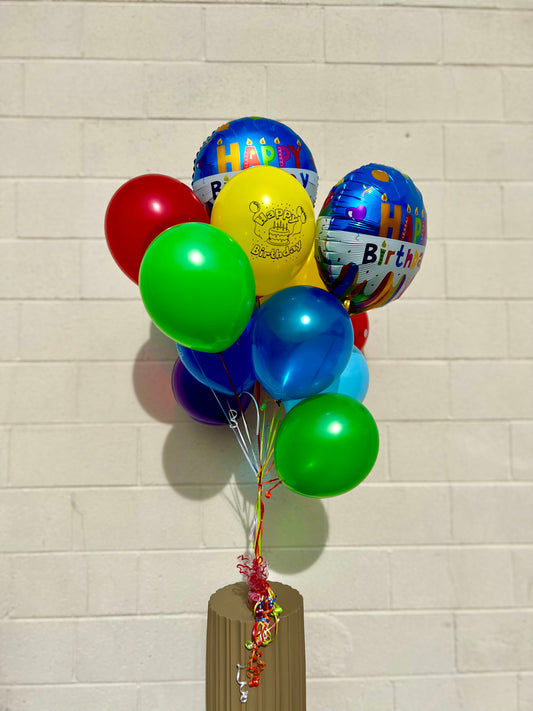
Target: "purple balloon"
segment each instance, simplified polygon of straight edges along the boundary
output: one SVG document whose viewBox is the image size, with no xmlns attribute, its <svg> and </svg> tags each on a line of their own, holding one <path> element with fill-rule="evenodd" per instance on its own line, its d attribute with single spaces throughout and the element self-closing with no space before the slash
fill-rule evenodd
<svg viewBox="0 0 533 711">
<path fill-rule="evenodd" d="M 234 396 L 215 391 L 198 381 L 187 369 L 179 359 L 174 364 L 172 375 L 172 389 L 176 400 L 189 415 L 193 419 L 203 424 L 212 425 L 218 425 L 229 424 L 228 413 L 231 409 L 236 411 L 238 419 L 252 401 L 249 394 L 245 393 L 239 398 L 240 404 Z"/>
</svg>

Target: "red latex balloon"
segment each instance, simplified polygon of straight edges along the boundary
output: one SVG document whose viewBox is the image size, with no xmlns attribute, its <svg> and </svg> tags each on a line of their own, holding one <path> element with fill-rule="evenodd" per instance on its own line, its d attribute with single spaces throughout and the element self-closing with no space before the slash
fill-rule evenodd
<svg viewBox="0 0 533 711">
<path fill-rule="evenodd" d="M 140 264 L 149 245 L 157 236 L 170 227 L 187 222 L 210 222 L 207 213 L 202 203 L 187 185 L 169 176 L 158 174 L 147 174 L 133 178 L 122 185 L 112 197 L 107 209 L 105 219 L 105 231 L 107 243 L 112 255 L 119 266 L 129 278 L 138 284 Z"/>
<path fill-rule="evenodd" d="M 354 345 L 360 350 L 362 350 L 367 340 L 369 332 L 369 321 L 367 312 L 362 312 L 357 314 L 352 314 L 350 317 L 354 334 Z"/>
</svg>

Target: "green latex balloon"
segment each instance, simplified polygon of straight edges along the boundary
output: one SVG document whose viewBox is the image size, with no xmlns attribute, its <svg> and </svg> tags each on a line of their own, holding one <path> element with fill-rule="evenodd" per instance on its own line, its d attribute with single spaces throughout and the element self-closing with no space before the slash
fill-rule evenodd
<svg viewBox="0 0 533 711">
<path fill-rule="evenodd" d="M 369 474 L 376 460 L 379 448 L 379 434 L 374 418 L 363 404 L 344 394 L 320 394 L 302 401 L 290 411 L 280 425 L 275 442 L 275 464 L 279 477 L 288 488 L 299 494 L 311 497 L 329 497 L 344 493 L 355 487 Z"/>
<path fill-rule="evenodd" d="M 155 324 L 167 335 L 178 343 L 198 351 L 217 352 L 224 350 L 233 344 L 244 330 L 252 314 L 255 302 L 255 285 L 252 268 L 246 254 L 237 242 L 224 232 L 208 224 L 189 222 L 167 229 L 152 242 L 145 254 L 140 267 L 139 284 L 141 294 L 145 307 Z"/>
</svg>

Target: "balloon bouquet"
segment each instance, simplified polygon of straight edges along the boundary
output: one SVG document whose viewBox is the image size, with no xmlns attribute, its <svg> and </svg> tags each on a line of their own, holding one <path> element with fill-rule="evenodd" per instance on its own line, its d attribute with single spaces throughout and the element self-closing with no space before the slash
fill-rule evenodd
<svg viewBox="0 0 533 711">
<path fill-rule="evenodd" d="M 158 174 L 141 175 L 123 184 L 110 201 L 104 222 L 108 247 L 119 266 L 138 285 L 145 308 L 157 327 L 176 343 L 179 356 L 172 373 L 172 388 L 176 399 L 193 419 L 209 425 L 229 424 L 256 478 L 258 487 L 253 534 L 253 558 L 240 557 L 239 570 L 248 578 L 250 603 L 255 612 L 247 684 L 258 685 L 263 666 L 260 648 L 270 641 L 280 610 L 267 578 L 267 570 L 261 551 L 265 499 L 281 483 L 301 496 L 331 497 L 351 490 L 369 474 L 378 455 L 378 429 L 372 415 L 362 403 L 369 386 L 369 370 L 362 350 L 368 334 L 367 311 L 401 297 L 420 268 L 426 240 L 426 213 L 421 194 L 408 176 L 393 168 L 374 163 L 346 174 L 331 190 L 315 223 L 314 208 L 318 179 L 313 156 L 301 138 L 284 124 L 265 118 L 239 118 L 220 127 L 203 143 L 195 159 L 192 190 L 176 179 Z M 274 413 L 267 417 L 265 393 L 274 405 Z M 253 419 L 244 414 L 249 407 L 255 413 Z"/>
</svg>

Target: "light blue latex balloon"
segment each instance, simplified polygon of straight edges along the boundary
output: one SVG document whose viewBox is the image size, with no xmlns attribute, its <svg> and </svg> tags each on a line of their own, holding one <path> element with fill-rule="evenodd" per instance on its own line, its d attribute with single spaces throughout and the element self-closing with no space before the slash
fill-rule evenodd
<svg viewBox="0 0 533 711">
<path fill-rule="evenodd" d="M 368 391 L 369 383 L 369 371 L 367 362 L 363 354 L 357 347 L 353 346 L 352 353 L 345 369 L 322 393 L 336 393 L 346 395 L 352 397 L 360 402 L 364 400 Z M 287 413 L 302 400 L 285 400 L 283 404 Z"/>
<path fill-rule="evenodd" d="M 301 399 L 322 392 L 345 368 L 352 352 L 353 332 L 349 315 L 336 298 L 324 290 L 307 286 L 296 286 L 279 291 L 268 299 L 255 314 L 252 329 L 252 359 L 257 378 L 266 391 L 276 400 Z"/>
</svg>

